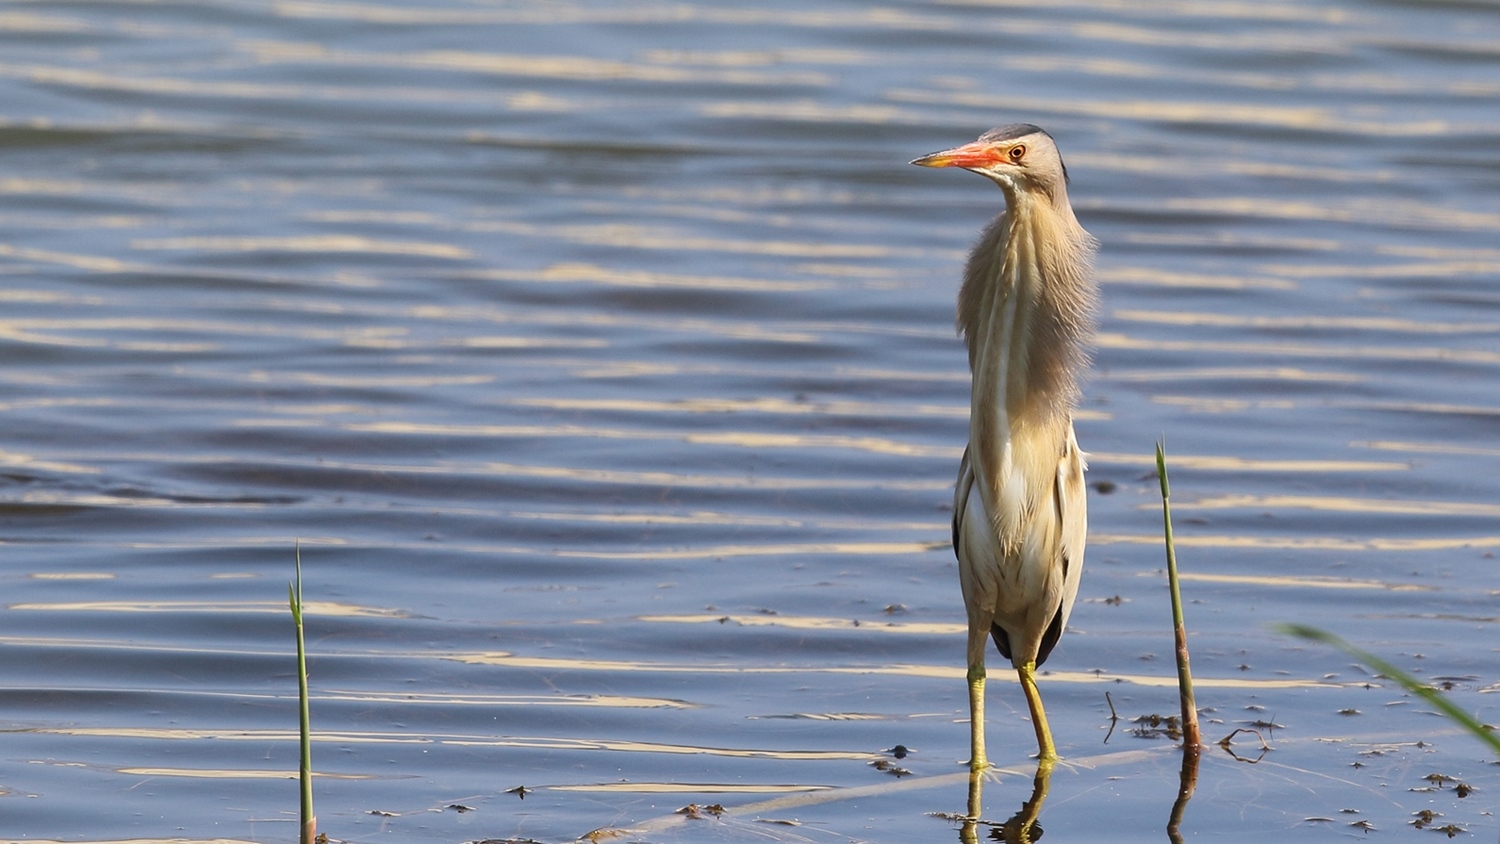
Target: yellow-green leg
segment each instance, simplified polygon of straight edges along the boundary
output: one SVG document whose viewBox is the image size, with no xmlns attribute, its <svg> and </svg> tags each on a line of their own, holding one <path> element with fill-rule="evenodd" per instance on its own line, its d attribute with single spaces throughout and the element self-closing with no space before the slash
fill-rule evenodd
<svg viewBox="0 0 1500 844">
<path fill-rule="evenodd" d="M 1046 717 L 1041 697 L 1035 681 L 1035 662 L 1027 662 L 1017 668 L 1019 677 L 1030 711 L 1039 746 L 1039 762 L 1049 765 L 1058 759 Z"/>
<path fill-rule="evenodd" d="M 986 674 L 984 664 L 982 662 L 970 665 L 967 676 L 969 689 L 969 700 L 971 715 L 971 754 L 970 765 L 972 771 L 980 771 L 988 767 L 985 746 L 984 706 Z"/>
</svg>

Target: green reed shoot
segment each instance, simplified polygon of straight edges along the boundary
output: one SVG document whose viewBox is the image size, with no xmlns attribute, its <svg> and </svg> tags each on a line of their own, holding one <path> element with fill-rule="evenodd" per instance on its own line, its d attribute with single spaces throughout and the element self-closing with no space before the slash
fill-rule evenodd
<svg viewBox="0 0 1500 844">
<path fill-rule="evenodd" d="M 301 793 L 300 820 L 300 844 L 315 844 L 317 837 L 317 823 L 313 808 L 310 742 L 310 713 L 303 620 L 301 585 L 300 542 L 296 547 L 296 579 L 289 587 L 289 603 L 295 626 L 298 669 L 300 716 L 300 766 L 299 770 Z"/>
<path fill-rule="evenodd" d="M 1169 486 L 1163 446 L 1159 441 L 1156 445 L 1156 458 L 1163 506 L 1164 532 L 1167 568 L 1173 620 L 1184 743 L 1184 748 L 1197 749 L 1201 744 L 1201 734 L 1197 716 L 1189 662 L 1189 655 L 1186 632 L 1181 600 L 1169 501 Z"/>
<path fill-rule="evenodd" d="M 1278 632 L 1331 646 L 1338 649 L 1377 672 L 1395 681 L 1408 692 L 1421 698 L 1433 706 L 1450 719 L 1481 740 L 1496 752 L 1500 754 L 1500 739 L 1488 728 L 1468 713 L 1458 707 L 1440 692 L 1387 661 L 1355 646 L 1333 634 L 1307 625 L 1285 623 L 1274 626 Z"/>
</svg>

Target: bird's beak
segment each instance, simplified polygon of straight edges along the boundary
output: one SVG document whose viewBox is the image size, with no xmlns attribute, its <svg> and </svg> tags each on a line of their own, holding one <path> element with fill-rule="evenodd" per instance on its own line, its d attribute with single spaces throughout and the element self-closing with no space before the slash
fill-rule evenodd
<svg viewBox="0 0 1500 844">
<path fill-rule="evenodd" d="M 982 168 L 998 163 L 1001 159 L 999 151 L 991 144 L 976 141 L 956 148 L 923 156 L 910 162 L 914 165 L 926 167 L 958 167 L 967 169 Z"/>
</svg>

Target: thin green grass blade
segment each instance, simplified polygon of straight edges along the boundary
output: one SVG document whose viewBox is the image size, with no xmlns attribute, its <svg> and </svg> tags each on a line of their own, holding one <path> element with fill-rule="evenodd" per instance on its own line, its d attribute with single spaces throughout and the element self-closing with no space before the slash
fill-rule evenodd
<svg viewBox="0 0 1500 844">
<path fill-rule="evenodd" d="M 1484 725 L 1468 713 L 1458 707 L 1440 692 L 1389 662 L 1357 647 L 1334 634 L 1307 625 L 1284 623 L 1273 626 L 1277 631 L 1284 634 L 1328 645 L 1340 650 L 1379 673 L 1394 680 L 1410 693 L 1420 697 L 1500 754 L 1500 738 Z"/>
<path fill-rule="evenodd" d="M 1201 734 L 1196 711 L 1185 625 L 1181 599 L 1169 500 L 1169 485 L 1163 446 L 1159 441 L 1156 445 L 1156 458 L 1162 498 L 1165 547 L 1173 623 L 1182 721 L 1185 748 L 1198 748 L 1201 744 Z"/>
<path fill-rule="evenodd" d="M 311 759 L 310 752 L 310 713 L 304 632 L 301 582 L 300 547 L 300 542 L 296 546 L 296 558 L 295 581 L 289 585 L 289 602 L 295 626 L 298 667 L 300 721 L 300 760 L 299 773 L 301 792 L 300 816 L 301 820 L 300 844 L 314 844 L 316 837 L 316 819 L 313 808 Z"/>
</svg>

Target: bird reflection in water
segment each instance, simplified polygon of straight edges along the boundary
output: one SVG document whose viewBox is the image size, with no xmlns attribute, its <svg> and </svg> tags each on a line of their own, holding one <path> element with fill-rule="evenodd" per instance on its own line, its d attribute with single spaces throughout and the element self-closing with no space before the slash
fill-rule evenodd
<svg viewBox="0 0 1500 844">
<path fill-rule="evenodd" d="M 1036 769 L 1031 796 L 1011 818 L 998 825 L 980 820 L 983 784 L 986 772 L 970 770 L 968 816 L 960 828 L 960 841 L 964 844 L 979 844 L 979 826 L 988 826 L 988 837 L 992 840 L 1013 844 L 1033 844 L 1041 839 L 1044 831 L 1039 822 L 1040 811 L 1049 791 L 1053 762 L 1041 761 Z"/>
</svg>

